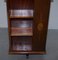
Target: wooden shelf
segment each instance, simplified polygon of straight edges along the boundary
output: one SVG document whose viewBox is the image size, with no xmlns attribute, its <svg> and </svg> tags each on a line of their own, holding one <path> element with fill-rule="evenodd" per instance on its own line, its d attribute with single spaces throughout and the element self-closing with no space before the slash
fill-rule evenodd
<svg viewBox="0 0 58 60">
<path fill-rule="evenodd" d="M 11 36 L 32 36 L 32 33 L 20 33 L 22 34 L 18 33 L 16 34 L 11 34 Z"/>
<path fill-rule="evenodd" d="M 32 28 L 31 27 L 29 28 L 13 28 L 15 27 L 11 28 L 11 36 L 32 36 L 33 35 L 32 32 Z"/>
<path fill-rule="evenodd" d="M 33 18 L 33 16 L 11 16 L 8 18 Z"/>
<path fill-rule="evenodd" d="M 33 52 L 35 51 L 9 51 L 9 54 L 40 54 L 38 55 L 46 54 L 46 52 L 45 51 L 41 51 L 35 52 L 37 51 Z"/>
</svg>

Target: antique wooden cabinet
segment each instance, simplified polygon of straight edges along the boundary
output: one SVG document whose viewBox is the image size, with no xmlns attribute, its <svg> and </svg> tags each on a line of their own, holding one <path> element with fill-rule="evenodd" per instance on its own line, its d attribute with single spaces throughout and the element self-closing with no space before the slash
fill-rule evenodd
<svg viewBox="0 0 58 60">
<path fill-rule="evenodd" d="M 46 40 L 47 34 L 48 24 L 49 12 L 50 4 L 50 0 L 8 0 L 6 1 L 7 5 L 7 9 L 8 19 L 8 23 L 9 37 L 9 53 L 12 54 L 45 54 L 46 52 Z"/>
</svg>

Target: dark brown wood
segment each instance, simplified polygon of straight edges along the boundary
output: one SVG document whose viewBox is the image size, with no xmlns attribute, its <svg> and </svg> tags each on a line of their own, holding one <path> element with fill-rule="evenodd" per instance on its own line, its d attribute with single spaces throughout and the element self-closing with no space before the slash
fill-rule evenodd
<svg viewBox="0 0 58 60">
<path fill-rule="evenodd" d="M 49 15 L 50 5 L 50 0 L 7 0 L 7 7 L 8 21 L 8 26 L 9 40 L 9 53 L 12 54 L 45 54 L 46 52 L 46 41 L 48 26 Z M 33 12 L 34 13 L 30 14 L 31 11 L 26 13 L 28 14 L 24 16 L 24 12 L 21 16 L 20 14 L 21 13 L 16 10 L 33 10 Z M 16 49 L 17 47 L 17 45 L 19 45 L 18 49 Z M 24 45 L 23 46 L 21 45 L 20 44 L 20 43 Z M 27 50 L 24 48 L 25 46 L 27 49 Z M 24 34 L 21 33 L 23 32 Z M 26 47 L 29 46 L 28 48 Z M 15 49 L 13 48 L 16 47 Z M 21 30 L 22 32 L 20 32 Z M 21 23 L 22 22 L 24 23 Z M 26 27 L 27 26 L 29 27 Z M 29 34 L 26 34 L 27 33 Z M 20 47 L 22 48 L 19 48 Z"/>
<path fill-rule="evenodd" d="M 25 17 L 19 16 L 20 17 L 16 16 L 17 17 L 8 17 L 12 19 L 14 18 L 18 18 L 16 19 L 20 18 L 24 19 L 25 18 L 32 19 L 34 17 L 30 16 L 23 16 Z"/>
<path fill-rule="evenodd" d="M 10 9 L 33 9 L 33 4 L 34 6 L 33 2 L 34 4 L 34 0 L 8 0 L 9 8 Z"/>
<path fill-rule="evenodd" d="M 46 54 L 46 52 L 42 51 L 36 52 L 30 51 L 32 52 L 14 52 L 10 51 L 9 54 L 13 54 L 16 55 L 17 53 L 17 55 L 21 54 L 25 55 L 26 54 L 35 55 L 33 54 L 38 55 L 38 54 L 41 55 Z"/>
<path fill-rule="evenodd" d="M 47 34 L 48 22 L 49 12 L 50 4 L 50 0 L 35 0 L 35 4 L 34 11 L 35 9 L 34 16 L 34 22 L 33 27 L 34 25 L 33 30 L 33 50 L 36 51 L 45 51 L 46 49 L 46 40 Z"/>
</svg>

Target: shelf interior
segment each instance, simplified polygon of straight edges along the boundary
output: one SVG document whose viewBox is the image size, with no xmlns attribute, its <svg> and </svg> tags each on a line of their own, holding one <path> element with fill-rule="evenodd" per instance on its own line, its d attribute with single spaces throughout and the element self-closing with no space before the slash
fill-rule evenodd
<svg viewBox="0 0 58 60">
<path fill-rule="evenodd" d="M 11 37 L 10 44 L 10 51 L 14 52 L 21 51 L 32 51 L 32 43 L 33 29 L 33 17 L 34 13 L 33 15 L 34 11 L 34 0 L 23 0 L 25 1 L 21 0 L 7 0 L 8 2 L 7 1 L 8 5 L 8 9 L 10 24 L 10 39 Z"/>
<path fill-rule="evenodd" d="M 16 36 L 18 37 L 12 37 L 11 40 L 11 46 L 10 50 L 13 51 L 31 51 L 32 49 L 32 37 L 22 37 Z"/>
<path fill-rule="evenodd" d="M 12 18 L 33 18 L 34 6 L 34 0 L 23 0 L 25 1 L 21 0 L 9 0 L 8 3 L 8 7 L 9 17 Z"/>
<path fill-rule="evenodd" d="M 33 23 L 32 20 L 24 20 L 20 19 L 22 20 L 11 20 L 11 36 L 32 36 L 33 34 L 32 27 L 33 29 L 32 24 Z"/>
<path fill-rule="evenodd" d="M 10 14 L 10 18 L 32 18 L 33 16 L 33 10 L 29 9 L 31 10 L 27 9 L 17 9 L 19 10 L 13 9 L 15 10 L 9 10 Z"/>
</svg>

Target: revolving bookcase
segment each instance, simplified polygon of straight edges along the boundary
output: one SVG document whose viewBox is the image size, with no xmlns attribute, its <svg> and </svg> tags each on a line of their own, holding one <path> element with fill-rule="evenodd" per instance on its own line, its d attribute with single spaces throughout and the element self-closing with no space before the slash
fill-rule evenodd
<svg viewBox="0 0 58 60">
<path fill-rule="evenodd" d="M 49 15 L 50 5 L 50 0 L 7 0 L 6 3 L 7 3 L 7 7 L 8 21 L 8 26 L 9 40 L 9 53 L 12 54 L 45 54 L 46 52 L 46 41 L 48 26 Z"/>
</svg>

